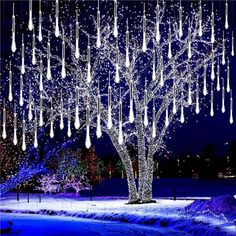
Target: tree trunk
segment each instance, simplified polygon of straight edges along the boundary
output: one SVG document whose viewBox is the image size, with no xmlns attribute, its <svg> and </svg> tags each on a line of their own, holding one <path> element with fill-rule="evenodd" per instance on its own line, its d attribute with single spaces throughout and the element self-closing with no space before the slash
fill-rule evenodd
<svg viewBox="0 0 236 236">
<path fill-rule="evenodd" d="M 138 198 L 137 189 L 136 184 L 133 177 L 131 175 L 127 174 L 128 189 L 129 191 L 129 203 L 137 203 L 139 201 Z"/>
<path fill-rule="evenodd" d="M 140 182 L 142 181 L 143 183 L 143 184 L 140 189 L 141 197 L 141 199 L 140 199 L 142 203 L 148 203 L 153 202 L 152 197 L 152 191 L 153 173 L 153 155 L 149 154 L 148 156 L 147 163 L 147 171 L 146 169 L 145 179 L 143 180 L 140 180 Z"/>
<path fill-rule="evenodd" d="M 139 177 L 139 185 L 138 183 L 139 191 L 138 189 L 139 199 L 142 201 L 145 196 L 143 196 L 144 192 L 147 175 L 147 163 L 146 159 L 145 144 L 144 136 L 142 134 L 141 137 L 138 138 L 138 159 Z"/>
<path fill-rule="evenodd" d="M 126 172 L 128 187 L 129 199 L 129 203 L 136 203 L 138 202 L 138 198 L 137 187 L 135 181 L 133 168 L 132 164 L 131 159 L 127 150 L 124 146 L 121 146 L 116 139 L 117 135 L 113 133 L 110 135 L 112 142 L 118 153 L 124 165 L 125 170 Z M 112 132 L 111 130 L 110 132 Z"/>
<path fill-rule="evenodd" d="M 138 144 L 138 159 L 139 177 L 138 190 L 139 200 L 142 202 L 143 199 L 145 199 L 145 196 L 143 196 L 145 187 L 147 180 L 146 181 L 147 175 L 147 168 L 146 153 L 146 149 L 144 132 L 144 128 L 142 114 L 141 109 L 137 114 L 136 129 L 137 127 L 138 134 L 137 138 Z"/>
<path fill-rule="evenodd" d="M 126 157 L 122 158 L 125 167 L 127 178 L 128 185 L 129 197 L 129 203 L 137 203 L 138 201 L 137 187 L 136 186 L 134 175 L 132 164 L 130 158 L 124 158 Z"/>
<path fill-rule="evenodd" d="M 152 197 L 152 187 L 153 177 L 153 173 L 150 169 L 151 173 L 148 173 L 147 178 L 146 176 L 146 180 L 145 182 L 143 191 L 142 196 L 142 202 L 147 202 L 145 203 L 152 202 L 153 202 Z"/>
</svg>

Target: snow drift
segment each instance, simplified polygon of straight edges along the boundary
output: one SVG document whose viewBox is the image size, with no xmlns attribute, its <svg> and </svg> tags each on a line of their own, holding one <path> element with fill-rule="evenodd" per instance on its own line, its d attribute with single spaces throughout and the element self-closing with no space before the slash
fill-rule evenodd
<svg viewBox="0 0 236 236">
<path fill-rule="evenodd" d="M 198 213 L 211 212 L 215 214 L 223 214 L 229 218 L 236 218 L 236 198 L 235 200 L 234 196 L 228 195 L 224 195 L 226 196 L 212 197 L 211 199 L 207 200 L 196 200 L 186 207 L 189 212 L 190 210 L 193 214 L 195 212 Z"/>
<path fill-rule="evenodd" d="M 0 207 L 0 212 L 5 213 L 16 213 L 46 216 L 57 216 L 63 219 L 68 217 L 107 221 L 113 221 L 145 225 L 148 227 L 153 227 L 178 230 L 184 233 L 200 236 L 204 235 L 209 236 L 236 235 L 235 224 L 235 218 L 223 218 L 222 215 L 234 217 L 236 208 L 235 198 L 228 196 L 218 197 L 203 201 L 177 200 L 157 199 L 157 203 L 137 205 L 126 205 L 127 199 L 112 199 L 107 197 L 99 198 L 95 198 L 92 202 L 84 199 L 71 196 L 67 197 L 66 196 L 44 195 L 39 204 L 38 196 L 34 195 L 30 197 L 30 203 L 27 202 L 27 195 L 22 196 L 18 203 L 14 196 L 9 195 L 2 199 L 2 203 Z M 213 214 L 209 215 L 209 210 L 210 208 Z"/>
</svg>

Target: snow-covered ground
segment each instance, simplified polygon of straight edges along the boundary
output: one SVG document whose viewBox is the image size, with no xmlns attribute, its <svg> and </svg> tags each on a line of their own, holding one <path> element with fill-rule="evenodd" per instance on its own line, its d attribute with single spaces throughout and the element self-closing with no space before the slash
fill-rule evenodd
<svg viewBox="0 0 236 236">
<path fill-rule="evenodd" d="M 13 216 L 13 213 L 18 213 L 44 215 L 44 217 L 59 217 L 59 220 L 65 220 L 79 218 L 85 218 L 94 220 L 98 220 L 103 222 L 110 221 L 116 222 L 122 228 L 121 222 L 125 222 L 127 227 L 131 225 L 136 228 L 138 224 L 150 229 L 150 227 L 158 233 L 153 235 L 161 235 L 162 231 L 176 231 L 176 234 L 181 232 L 185 235 L 189 234 L 200 235 L 208 235 L 212 236 L 217 235 L 236 235 L 236 227 L 234 218 L 234 215 L 218 213 L 216 214 L 211 211 L 201 211 L 200 207 L 196 212 L 196 205 L 192 204 L 193 208 L 187 206 L 193 202 L 193 200 L 180 200 L 156 199 L 157 203 L 137 205 L 126 205 L 127 199 L 103 197 L 95 198 L 92 202 L 87 199 L 80 198 L 68 195 L 41 195 L 41 202 L 39 202 L 39 195 L 30 195 L 30 200 L 28 204 L 27 199 L 27 195 L 20 195 L 20 201 L 16 201 L 16 195 L 10 194 L 2 197 L 0 209 L 2 213 L 3 219 L 6 222 L 9 216 Z M 37 217 L 31 215 L 29 219 Z M 163 235 L 172 235 L 166 233 Z M 14 216 L 12 220 L 14 224 Z M 107 224 L 111 223 L 103 223 Z"/>
<path fill-rule="evenodd" d="M 191 235 L 178 230 L 175 230 L 171 228 L 160 228 L 126 223 L 124 228 L 123 223 L 119 222 L 103 221 L 84 219 L 69 217 L 53 216 L 37 215 L 15 214 L 8 214 L 2 213 L 2 221 L 7 221 L 14 222 L 12 228 L 10 235 L 39 236 L 52 236 L 56 235 L 65 236 L 101 236 L 121 236 L 119 235 L 128 236 L 151 236 L 149 235 L 158 236 L 162 236 L 166 235 L 171 236 L 180 236 L 182 235 L 187 236 Z"/>
</svg>

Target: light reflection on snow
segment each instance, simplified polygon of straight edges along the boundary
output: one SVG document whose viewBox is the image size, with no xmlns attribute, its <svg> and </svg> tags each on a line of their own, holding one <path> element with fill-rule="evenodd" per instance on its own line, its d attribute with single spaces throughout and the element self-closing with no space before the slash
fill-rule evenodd
<svg viewBox="0 0 236 236">
<path fill-rule="evenodd" d="M 236 229 L 233 221 L 228 223 L 222 219 L 208 214 L 198 215 L 192 215 L 185 209 L 194 200 L 178 200 L 174 201 L 169 199 L 157 199 L 156 203 L 136 205 L 127 205 L 127 199 L 124 199 L 104 197 L 96 198 L 91 201 L 88 199 L 69 196 L 46 195 L 42 195 L 42 202 L 39 204 L 39 199 L 37 194 L 33 195 L 30 195 L 30 203 L 27 202 L 27 195 L 21 195 L 19 203 L 16 200 L 16 195 L 7 195 L 7 197 L 3 197 L 0 208 L 2 210 L 13 210 L 13 212 L 29 213 L 29 211 L 34 214 L 55 215 L 62 217 L 91 218 L 89 219 L 116 221 L 152 225 L 159 228 L 161 221 L 167 222 L 168 227 L 177 230 L 181 229 L 182 230 L 189 233 L 194 231 L 198 235 L 218 235 L 217 232 L 228 232 L 228 235 L 236 235 Z"/>
</svg>

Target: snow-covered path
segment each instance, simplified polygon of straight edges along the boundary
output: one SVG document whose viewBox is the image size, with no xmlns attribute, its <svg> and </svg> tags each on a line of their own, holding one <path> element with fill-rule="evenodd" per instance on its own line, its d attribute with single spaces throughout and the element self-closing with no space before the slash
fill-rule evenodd
<svg viewBox="0 0 236 236">
<path fill-rule="evenodd" d="M 64 211 L 73 213 L 84 212 L 106 212 L 108 213 L 113 212 L 126 213 L 138 215 L 157 215 L 159 214 L 168 216 L 171 213 L 181 210 L 186 206 L 192 202 L 192 200 L 176 200 L 176 201 L 165 199 L 157 199 L 157 203 L 147 204 L 136 204 L 132 205 L 126 204 L 129 200 L 126 198 L 121 198 L 101 197 L 93 198 L 93 201 L 91 201 L 87 198 L 81 198 L 74 195 L 54 195 L 44 194 L 46 195 L 31 194 L 28 203 L 27 194 L 21 194 L 18 202 L 16 199 L 16 194 L 9 194 L 1 197 L 1 204 L 0 209 L 25 210 L 34 211 L 38 211 L 44 209 L 56 211 Z M 39 196 L 41 196 L 41 200 L 39 200 Z"/>
<path fill-rule="evenodd" d="M 69 217 L 51 216 L 30 215 L 18 214 L 7 214 L 3 213 L 1 217 L 2 217 L 1 222 L 8 221 L 13 222 L 12 231 L 10 235 L 39 236 L 79 236 L 97 236 L 101 235 L 112 236 L 121 236 L 119 235 L 128 236 L 162 236 L 166 235 L 170 236 L 191 235 L 186 233 L 176 230 L 165 228 L 161 228 L 145 226 L 134 224 L 124 224 L 117 222 L 102 221 L 85 219 L 81 219 Z"/>
</svg>

